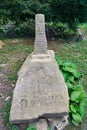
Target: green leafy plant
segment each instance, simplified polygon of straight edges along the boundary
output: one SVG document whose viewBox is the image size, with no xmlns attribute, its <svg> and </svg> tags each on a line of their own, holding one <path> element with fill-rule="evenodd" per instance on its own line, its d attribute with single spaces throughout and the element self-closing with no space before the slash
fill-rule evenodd
<svg viewBox="0 0 87 130">
<path fill-rule="evenodd" d="M 85 115 L 86 111 L 86 93 L 83 87 L 79 81 L 80 77 L 81 79 L 81 75 L 77 70 L 77 68 L 74 63 L 70 62 L 64 61 L 59 60 L 57 56 L 56 58 L 57 62 L 58 62 L 59 66 L 60 69 L 63 74 L 65 81 L 68 87 L 69 97 L 70 98 L 69 107 L 70 116 L 72 120 L 73 123 L 77 125 L 80 123 L 82 123 L 82 121 Z"/>
<path fill-rule="evenodd" d="M 18 127 L 15 125 L 10 124 L 9 119 L 10 112 L 11 104 L 10 102 L 6 102 L 5 107 L 3 113 L 3 117 L 4 125 L 10 130 L 18 130 Z"/>
<path fill-rule="evenodd" d="M 57 38 L 68 39 L 72 37 L 73 35 L 73 38 L 76 34 L 76 31 L 73 30 L 69 28 L 68 24 L 66 23 L 58 22 L 54 22 L 50 21 L 52 22 L 47 22 L 46 25 L 48 32 L 46 32 L 50 35 L 49 36 L 48 38 L 52 37 L 50 36 Z M 48 36 L 48 35 L 47 34 L 47 36 Z"/>
<path fill-rule="evenodd" d="M 48 129 L 49 130 L 51 130 L 49 126 Z"/>
<path fill-rule="evenodd" d="M 36 127 L 34 126 L 29 126 L 29 128 L 28 126 L 26 130 L 36 130 Z M 49 126 L 48 129 L 49 130 L 50 130 Z"/>
<path fill-rule="evenodd" d="M 0 66 L 0 71 L 1 71 L 3 67 Z"/>
<path fill-rule="evenodd" d="M 37 129 L 33 126 L 29 126 L 26 130 L 35 130 Z"/>
</svg>

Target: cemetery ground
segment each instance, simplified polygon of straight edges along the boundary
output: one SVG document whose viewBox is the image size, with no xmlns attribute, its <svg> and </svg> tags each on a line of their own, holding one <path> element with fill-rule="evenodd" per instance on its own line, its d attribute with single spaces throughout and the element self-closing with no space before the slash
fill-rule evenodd
<svg viewBox="0 0 87 130">
<path fill-rule="evenodd" d="M 16 127 L 13 126 L 13 128 L 9 123 L 9 112 L 12 98 L 12 94 L 17 78 L 17 73 L 19 70 L 21 66 L 27 57 L 33 50 L 33 46 L 34 40 L 32 39 L 24 39 L 18 38 L 20 39 L 2 39 L 5 45 L 4 46 L 1 50 L 0 48 L 0 130 L 16 130 Z M 82 75 L 82 77 L 80 81 L 84 87 L 87 93 L 87 41 L 80 41 L 76 42 L 74 41 L 70 42 L 65 40 L 59 40 L 57 41 L 48 41 L 48 49 L 51 49 L 55 51 L 56 57 L 66 61 L 72 61 L 77 66 L 78 70 Z M 87 116 L 86 116 L 81 127 L 79 125 L 79 127 L 71 125 L 70 125 L 65 129 L 68 130 L 86 130 L 87 128 Z M 26 127 L 29 125 L 26 126 L 22 124 L 21 123 L 18 130 L 26 130 Z"/>
</svg>

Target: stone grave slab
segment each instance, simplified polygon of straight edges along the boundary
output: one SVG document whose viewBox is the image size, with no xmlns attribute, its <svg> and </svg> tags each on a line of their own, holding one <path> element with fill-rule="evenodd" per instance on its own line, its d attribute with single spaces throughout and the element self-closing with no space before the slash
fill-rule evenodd
<svg viewBox="0 0 87 130">
<path fill-rule="evenodd" d="M 25 62 L 25 63 L 19 72 L 18 78 L 15 89 L 14 88 L 13 102 L 11 110 L 11 114 L 10 119 L 12 122 L 22 122 L 26 120 L 27 121 L 34 119 L 35 119 L 41 116 L 46 117 L 58 116 L 62 114 L 67 114 L 68 112 L 68 96 L 67 87 L 65 83 L 62 75 L 60 71 L 56 62 L 50 54 L 48 53 L 49 54 L 45 56 L 44 61 L 40 58 L 37 56 L 37 58 L 33 58 L 32 56 L 27 59 L 28 62 Z"/>
</svg>

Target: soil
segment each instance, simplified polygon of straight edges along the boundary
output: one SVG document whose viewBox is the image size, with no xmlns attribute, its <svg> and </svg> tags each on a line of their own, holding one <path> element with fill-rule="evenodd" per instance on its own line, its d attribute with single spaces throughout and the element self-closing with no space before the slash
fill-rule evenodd
<svg viewBox="0 0 87 130">
<path fill-rule="evenodd" d="M 10 63 L 8 62 L 5 64 L 0 64 L 0 66 L 4 67 L 3 68 L 0 72 L 0 109 L 4 110 L 5 106 L 5 103 L 11 100 L 12 96 L 11 98 L 11 94 L 14 88 L 15 84 L 16 83 L 12 84 L 14 83 L 11 84 L 8 80 L 6 75 L 7 75 L 13 70 L 9 69 L 11 68 L 11 60 Z M 3 113 L 0 113 L 0 130 L 10 130 L 7 128 L 6 127 L 4 124 L 3 117 Z M 25 130 L 25 128 L 29 125 L 27 124 L 23 125 L 25 124 L 22 124 L 18 125 L 19 130 Z M 18 57 L 19 59 L 19 56 Z"/>
<path fill-rule="evenodd" d="M 9 63 L 5 64 L 0 64 L 0 66 L 4 67 L 3 68 L 0 72 L 0 109 L 3 109 L 5 105 L 6 101 L 10 99 L 10 95 L 12 88 L 11 84 L 9 83 L 6 76 L 9 72 L 10 71 L 10 67 Z M 4 115 L 0 114 L 0 130 L 6 130 L 6 129 L 3 123 L 3 116 Z"/>
</svg>

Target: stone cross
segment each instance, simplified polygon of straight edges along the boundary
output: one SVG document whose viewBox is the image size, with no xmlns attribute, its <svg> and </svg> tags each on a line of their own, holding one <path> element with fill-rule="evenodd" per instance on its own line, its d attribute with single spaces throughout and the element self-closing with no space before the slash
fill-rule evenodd
<svg viewBox="0 0 87 130">
<path fill-rule="evenodd" d="M 35 54 L 46 53 L 47 53 L 47 42 L 45 32 L 45 18 L 43 14 L 37 14 L 35 17 L 35 31 L 36 29 L 35 34 L 35 38 L 34 51 Z"/>
</svg>

